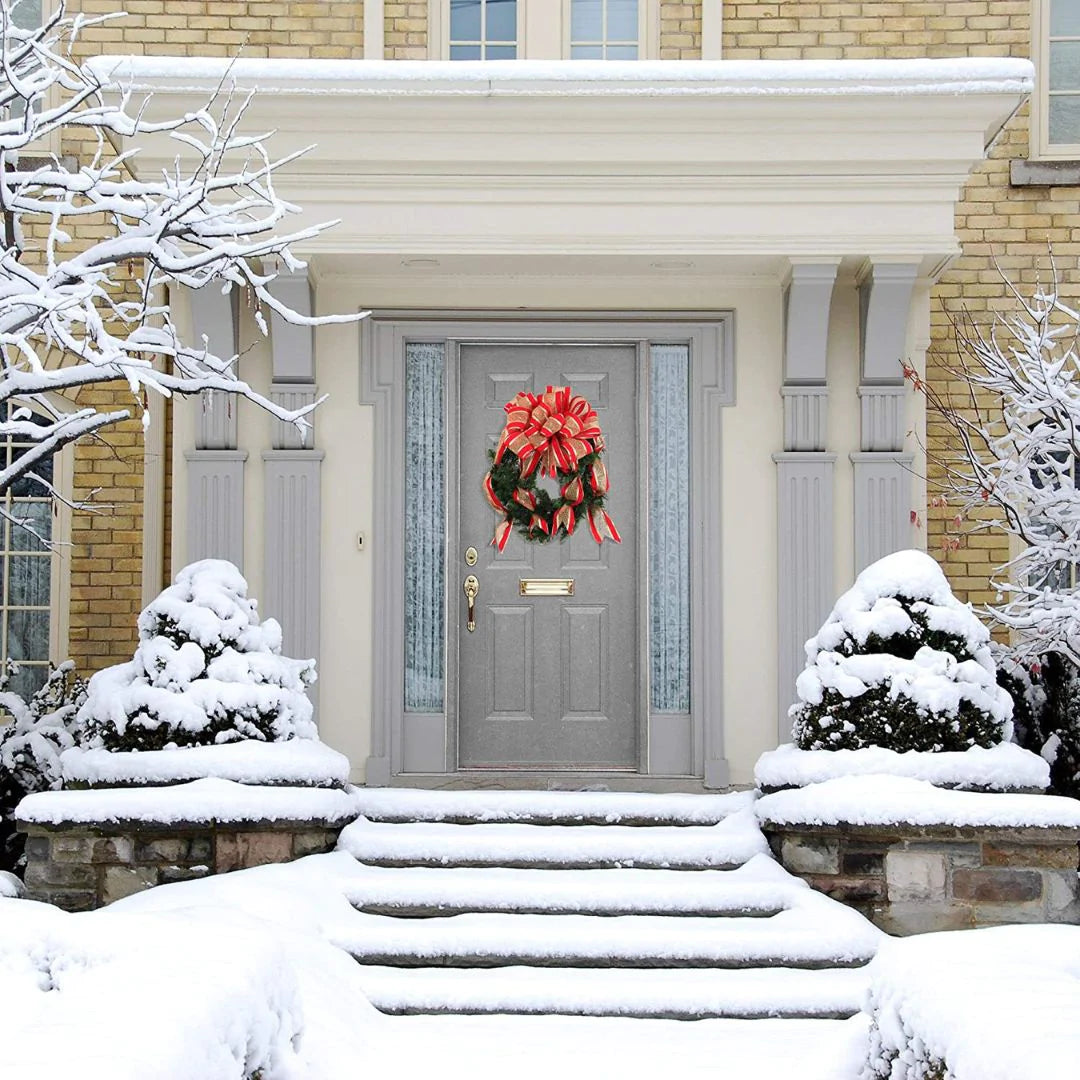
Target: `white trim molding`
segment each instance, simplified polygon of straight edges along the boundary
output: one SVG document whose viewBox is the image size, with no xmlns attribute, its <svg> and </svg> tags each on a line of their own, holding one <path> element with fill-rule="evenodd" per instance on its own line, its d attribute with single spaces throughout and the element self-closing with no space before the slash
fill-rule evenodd
<svg viewBox="0 0 1080 1080">
<path fill-rule="evenodd" d="M 706 61 L 722 59 L 723 45 L 723 0 L 702 0 L 701 58 Z"/>
</svg>

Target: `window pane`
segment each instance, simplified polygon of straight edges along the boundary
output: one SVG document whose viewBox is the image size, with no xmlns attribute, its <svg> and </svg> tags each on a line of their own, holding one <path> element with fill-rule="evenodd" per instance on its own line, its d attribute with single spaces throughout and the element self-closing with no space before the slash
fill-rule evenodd
<svg viewBox="0 0 1080 1080">
<path fill-rule="evenodd" d="M 450 19 L 450 41 L 481 41 L 481 0 L 451 0 Z"/>
<path fill-rule="evenodd" d="M 638 7 L 637 0 L 607 0 L 607 26 L 606 37 L 608 41 L 636 42 L 638 38 Z"/>
<path fill-rule="evenodd" d="M 481 47 L 478 45 L 469 45 L 465 46 L 457 45 L 450 46 L 450 60 L 477 60 L 481 59 Z"/>
<path fill-rule="evenodd" d="M 49 606 L 50 596 L 51 558 L 46 556 L 21 555 L 9 557 L 9 594 L 8 603 L 12 606 Z"/>
<path fill-rule="evenodd" d="M 517 0 L 486 0 L 486 29 L 485 40 L 497 42 L 515 42 L 517 38 Z"/>
<path fill-rule="evenodd" d="M 1049 138 L 1051 143 L 1060 144 L 1071 144 L 1080 143 L 1080 95 L 1052 95 L 1049 101 Z"/>
<path fill-rule="evenodd" d="M 15 26 L 24 29 L 30 29 L 40 26 L 42 22 L 42 0 L 21 0 L 12 13 L 12 20 Z"/>
<path fill-rule="evenodd" d="M 602 16 L 602 0 L 573 0 L 572 6 L 571 37 L 572 41 L 599 42 L 603 40 Z"/>
<path fill-rule="evenodd" d="M 484 58 L 490 60 L 511 60 L 516 59 L 516 46 L 512 45 L 504 46 L 496 46 L 488 45 L 485 49 L 485 53 Z"/>
<path fill-rule="evenodd" d="M 51 538 L 52 508 L 50 503 L 42 502 L 19 502 L 11 505 L 10 511 L 15 521 L 10 524 L 11 549 L 17 551 L 46 551 L 46 545 L 42 541 Z M 27 527 L 21 527 L 14 522 L 25 522 Z"/>
<path fill-rule="evenodd" d="M 1050 44 L 1050 59 L 1049 86 L 1050 90 L 1080 90 L 1080 41 L 1076 42 L 1055 42 Z"/>
<path fill-rule="evenodd" d="M 49 650 L 48 611 L 9 611 L 8 616 L 8 656 L 14 660 L 47 660 Z"/>
<path fill-rule="evenodd" d="M 9 685 L 11 689 L 25 700 L 29 699 L 45 682 L 48 670 L 47 664 L 33 664 L 21 663 L 17 674 L 13 676 Z"/>
<path fill-rule="evenodd" d="M 1051 0 L 1050 34 L 1052 37 L 1061 36 L 1080 36 L 1080 4 L 1075 0 Z"/>
<path fill-rule="evenodd" d="M 651 702 L 653 712 L 690 712 L 690 579 L 689 552 L 690 513 L 689 484 L 690 435 L 689 412 L 690 371 L 688 345 L 653 345 L 650 349 L 650 494 L 649 518 Z"/>
<path fill-rule="evenodd" d="M 603 50 L 601 45 L 574 45 L 571 49 L 571 59 L 603 59 Z"/>
<path fill-rule="evenodd" d="M 607 59 L 612 60 L 636 60 L 638 57 L 638 51 L 637 46 L 608 46 L 607 51 Z"/>
<path fill-rule="evenodd" d="M 412 343 L 406 346 L 405 565 L 405 711 L 440 712 L 444 709 L 444 487 L 444 345 Z"/>
</svg>

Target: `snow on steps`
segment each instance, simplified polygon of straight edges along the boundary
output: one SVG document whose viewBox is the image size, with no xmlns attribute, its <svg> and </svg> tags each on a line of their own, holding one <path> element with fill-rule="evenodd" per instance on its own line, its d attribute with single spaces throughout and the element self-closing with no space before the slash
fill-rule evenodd
<svg viewBox="0 0 1080 1080">
<path fill-rule="evenodd" d="M 397 1015 L 436 1014 L 550 1014 L 682 1020 L 716 1018 L 755 1019 L 792 1016 L 823 1019 L 845 1019 L 858 1013 L 868 985 L 865 973 L 858 969 L 812 971 L 793 969 L 762 969 L 699 971 L 665 970 L 538 969 L 529 967 L 512 967 L 493 970 L 428 969 L 414 972 L 393 968 L 371 967 L 363 971 L 364 990 L 372 1004 L 382 1012 Z"/>
<path fill-rule="evenodd" d="M 444 919 L 397 919 L 359 913 L 346 931 L 335 930 L 335 943 L 366 964 L 413 967 L 434 966 L 472 967 L 527 966 L 652 968 L 659 967 L 714 968 L 767 967 L 856 967 L 870 962 L 876 950 L 880 935 L 854 911 L 851 919 L 830 918 L 826 905 L 809 904 L 768 917 L 711 919 L 691 916 L 641 915 L 609 916 L 482 913 L 464 914 Z"/>
<path fill-rule="evenodd" d="M 805 891 L 802 881 L 792 887 L 792 878 L 767 856 L 755 855 L 748 863 L 731 871 L 692 871 L 629 869 L 572 870 L 558 871 L 499 868 L 405 868 L 364 867 L 350 882 L 347 894 L 351 903 L 364 912 L 409 917 L 449 916 L 469 912 L 499 912 L 525 914 L 591 914 L 596 915 L 649 914 L 764 917 L 778 913 Z"/>
<path fill-rule="evenodd" d="M 383 788 L 368 788 L 359 792 L 359 813 L 372 821 L 470 823 L 525 822 L 532 824 L 663 825 L 714 825 L 737 811 L 749 808 L 754 802 L 754 792 L 737 792 L 720 795 L 660 794 L 631 792 L 560 791 L 435 791 Z"/>
<path fill-rule="evenodd" d="M 583 1016 L 686 1020 L 771 1017 L 838 1018 L 856 1014 L 867 983 L 862 967 L 872 958 L 883 935 L 859 915 L 810 889 L 774 862 L 752 812 L 753 796 L 664 796 L 586 792 L 418 792 L 362 791 L 361 818 L 342 833 L 340 848 L 358 860 L 344 890 L 356 913 L 331 931 L 334 942 L 358 959 L 373 1004 L 405 1022 L 411 1014 L 506 1014 Z"/>
<path fill-rule="evenodd" d="M 750 809 L 742 809 L 712 825 L 657 826 L 528 824 L 512 823 L 482 824 L 451 824 L 424 822 L 389 824 L 361 818 L 344 830 L 339 845 L 363 863 L 382 866 L 539 867 L 583 868 L 631 866 L 679 869 L 732 868 L 769 849 Z"/>
</svg>

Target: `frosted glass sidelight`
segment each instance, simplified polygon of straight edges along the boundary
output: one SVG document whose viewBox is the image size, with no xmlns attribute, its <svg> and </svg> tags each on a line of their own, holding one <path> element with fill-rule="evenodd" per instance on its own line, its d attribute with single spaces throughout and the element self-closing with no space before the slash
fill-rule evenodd
<svg viewBox="0 0 1080 1080">
<path fill-rule="evenodd" d="M 410 343 L 406 345 L 405 554 L 405 710 L 411 712 L 442 712 L 444 707 L 444 609 L 445 581 L 444 507 L 445 501 L 444 449 L 444 384 L 445 346 L 440 343 Z"/>
<path fill-rule="evenodd" d="M 649 570 L 651 711 L 687 714 L 690 710 L 690 430 L 690 353 L 688 345 L 656 345 L 650 346 L 650 431 Z"/>
</svg>

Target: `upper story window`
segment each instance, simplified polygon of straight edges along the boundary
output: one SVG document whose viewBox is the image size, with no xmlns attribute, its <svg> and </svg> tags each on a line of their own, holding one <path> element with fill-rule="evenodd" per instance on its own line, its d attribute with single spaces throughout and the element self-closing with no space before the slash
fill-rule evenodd
<svg viewBox="0 0 1080 1080">
<path fill-rule="evenodd" d="M 640 29 L 638 0 L 571 0 L 570 59 L 636 60 L 639 56 L 639 41 Z"/>
<path fill-rule="evenodd" d="M 1074 0 L 1051 0 L 1049 16 L 1048 52 L 1046 64 L 1046 77 L 1048 93 L 1047 118 L 1047 137 L 1049 146 L 1080 145 L 1080 5 Z"/>
<path fill-rule="evenodd" d="M 501 60 L 517 58 L 517 27 L 518 21 L 517 0 L 450 0 L 449 55 L 450 60 Z"/>
<path fill-rule="evenodd" d="M 1033 0 L 1032 57 L 1036 67 L 1036 91 L 1032 100 L 1029 157 L 1034 158 L 1080 159 L 1080 2 L 1076 0 Z"/>
</svg>

